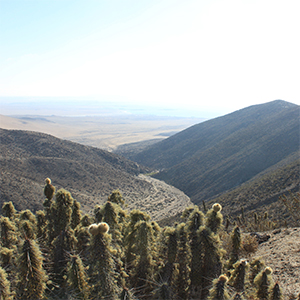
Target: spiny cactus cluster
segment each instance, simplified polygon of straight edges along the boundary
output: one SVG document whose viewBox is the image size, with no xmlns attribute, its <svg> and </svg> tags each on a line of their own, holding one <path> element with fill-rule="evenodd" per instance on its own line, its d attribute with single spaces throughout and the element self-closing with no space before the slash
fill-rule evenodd
<svg viewBox="0 0 300 300">
<path fill-rule="evenodd" d="M 162 228 L 145 213 L 139 210 L 123 211 L 124 201 L 119 191 L 114 191 L 105 204 L 96 206 L 93 215 L 82 215 L 79 202 L 74 199 L 68 191 L 61 189 L 54 194 L 55 189 L 48 178 L 46 181 L 44 210 L 33 213 L 27 210 L 18 212 L 10 201 L 2 206 L 2 215 L 0 219 L 0 299 L 40 300 L 75 299 L 171 299 L 178 300 L 187 299 L 208 300 L 231 299 L 283 299 L 280 283 L 273 281 L 271 269 L 258 259 L 250 261 L 240 258 L 241 238 L 240 227 L 235 227 L 231 234 L 231 252 L 226 254 L 220 238 L 223 231 L 223 218 L 220 204 L 215 204 L 204 213 L 196 206 L 187 208 L 182 215 L 182 222 Z"/>
</svg>

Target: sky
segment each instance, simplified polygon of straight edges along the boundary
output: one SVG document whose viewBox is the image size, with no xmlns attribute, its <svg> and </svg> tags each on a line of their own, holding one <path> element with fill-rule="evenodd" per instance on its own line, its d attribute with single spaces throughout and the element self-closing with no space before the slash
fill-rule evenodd
<svg viewBox="0 0 300 300">
<path fill-rule="evenodd" d="M 49 97 L 67 98 L 76 101 L 113 101 L 120 104 L 145 105 L 151 107 L 185 109 L 196 112 L 213 112 L 217 114 L 224 114 L 248 106 L 280 99 L 300 105 L 300 41 L 300 0 L 76 0 L 0 0 L 0 96 L 3 101 L 15 101 L 15 97 L 32 97 L 42 102 Z"/>
</svg>

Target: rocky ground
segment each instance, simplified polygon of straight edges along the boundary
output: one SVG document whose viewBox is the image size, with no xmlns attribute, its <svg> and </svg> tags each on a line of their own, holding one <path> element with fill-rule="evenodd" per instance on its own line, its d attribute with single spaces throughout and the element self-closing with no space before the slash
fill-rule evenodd
<svg viewBox="0 0 300 300">
<path fill-rule="evenodd" d="M 295 299 L 300 292 L 300 228 L 285 228 L 287 229 L 276 230 L 266 233 L 271 236 L 267 241 L 259 245 L 258 250 L 255 254 L 256 257 L 261 257 L 265 262 L 269 266 L 273 269 L 273 277 L 281 286 L 284 293 L 285 299 Z"/>
</svg>

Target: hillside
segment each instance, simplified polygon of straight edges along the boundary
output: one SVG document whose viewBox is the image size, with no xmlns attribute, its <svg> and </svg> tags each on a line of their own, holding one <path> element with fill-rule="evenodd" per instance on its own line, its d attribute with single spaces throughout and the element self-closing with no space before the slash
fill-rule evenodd
<svg viewBox="0 0 300 300">
<path fill-rule="evenodd" d="M 293 218 L 291 213 L 279 198 L 286 196 L 290 200 L 291 197 L 297 197 L 298 201 L 300 201 L 300 196 L 299 192 L 300 188 L 300 161 L 299 157 L 291 157 L 291 163 L 287 162 L 282 166 L 276 166 L 276 170 L 270 170 L 265 174 L 261 174 L 253 179 L 230 191 L 222 194 L 209 201 L 208 206 L 216 202 L 220 203 L 224 208 L 224 214 L 230 215 L 232 217 L 236 217 L 241 214 L 242 206 L 247 213 L 246 215 L 249 220 L 254 221 L 253 214 L 256 213 L 261 216 L 267 211 L 269 216 L 269 219 L 277 223 L 277 226 L 282 226 L 286 223 L 290 226 L 300 226 L 300 215 L 296 213 Z"/>
<path fill-rule="evenodd" d="M 0 205 L 7 201 L 13 201 L 17 209 L 30 209 L 34 210 L 41 209 L 44 199 L 43 190 L 45 177 L 50 177 L 54 185 L 57 189 L 61 187 L 68 187 L 74 198 L 81 202 L 85 212 L 90 211 L 97 204 L 105 202 L 113 190 L 119 189 L 126 201 L 129 209 L 136 208 L 147 210 L 155 220 L 165 215 L 173 214 L 182 211 L 190 202 L 188 197 L 176 189 L 154 179 L 143 177 L 140 173 L 146 173 L 148 169 L 115 154 L 95 148 L 59 139 L 46 134 L 26 131 L 0 129 L 1 174 Z M 151 202 L 151 208 L 148 207 Z"/>
<path fill-rule="evenodd" d="M 278 165 L 282 162 L 291 162 L 299 156 L 299 106 L 281 100 L 277 100 L 264 104 L 251 106 L 221 117 L 195 125 L 169 138 L 151 146 L 132 157 L 135 162 L 160 170 L 154 178 L 161 179 L 185 192 L 194 203 L 199 203 L 203 200 L 209 200 L 250 180 L 274 166 Z"/>
</svg>

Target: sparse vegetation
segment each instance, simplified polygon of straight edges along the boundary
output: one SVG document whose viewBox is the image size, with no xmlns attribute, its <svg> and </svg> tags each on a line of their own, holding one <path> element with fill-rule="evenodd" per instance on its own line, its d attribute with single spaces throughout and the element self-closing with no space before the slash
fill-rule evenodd
<svg viewBox="0 0 300 300">
<path fill-rule="evenodd" d="M 274 283 L 271 268 L 265 266 L 263 262 L 252 258 L 258 246 L 250 236 L 241 237 L 239 227 L 235 227 L 230 235 L 224 230 L 221 206 L 217 203 L 204 214 L 197 206 L 189 207 L 182 214 L 182 223 L 162 228 L 145 213 L 138 210 L 127 212 L 120 205 L 124 206 L 124 199 L 119 191 L 113 191 L 105 204 L 96 208 L 93 215 L 88 216 L 81 213 L 79 204 L 68 191 L 60 188 L 49 202 L 45 201 L 45 209 L 34 214 L 29 210 L 17 211 L 11 202 L 3 204 L 2 213 L 10 217 L 1 217 L 1 232 L 0 279 L 2 299 L 41 299 L 45 300 L 72 299 L 187 299 L 229 299 L 241 293 L 245 299 L 282 299 L 282 291 L 279 282 Z M 239 253 L 244 252 L 249 254 L 250 263 L 245 259 L 239 259 Z M 223 248 L 222 241 L 231 236 L 228 248 Z M 231 263 L 225 263 L 229 256 Z M 36 224 L 42 225 L 40 229 Z"/>
</svg>

